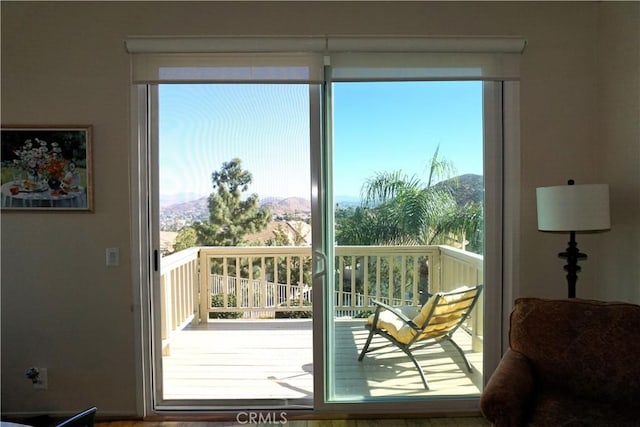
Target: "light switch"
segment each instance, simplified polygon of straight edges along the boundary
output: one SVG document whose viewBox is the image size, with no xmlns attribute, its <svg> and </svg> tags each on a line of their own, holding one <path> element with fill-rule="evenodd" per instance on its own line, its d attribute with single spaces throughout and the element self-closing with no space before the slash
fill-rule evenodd
<svg viewBox="0 0 640 427">
<path fill-rule="evenodd" d="M 119 264 L 119 249 L 117 248 L 106 248 L 106 265 L 107 267 L 111 267 L 118 266 Z"/>
</svg>

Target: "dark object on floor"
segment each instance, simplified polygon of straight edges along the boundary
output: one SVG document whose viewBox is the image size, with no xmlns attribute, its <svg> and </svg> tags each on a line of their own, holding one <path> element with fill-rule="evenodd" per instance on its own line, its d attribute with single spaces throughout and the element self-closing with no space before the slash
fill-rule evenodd
<svg viewBox="0 0 640 427">
<path fill-rule="evenodd" d="M 62 422 L 56 425 L 59 427 L 93 427 L 94 423 L 95 415 L 97 411 L 97 407 L 91 407 Z"/>
</svg>

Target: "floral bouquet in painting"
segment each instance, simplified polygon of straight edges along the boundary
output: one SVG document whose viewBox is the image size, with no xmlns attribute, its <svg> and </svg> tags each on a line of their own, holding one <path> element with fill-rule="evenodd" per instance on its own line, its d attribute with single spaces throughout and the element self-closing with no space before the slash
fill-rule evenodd
<svg viewBox="0 0 640 427">
<path fill-rule="evenodd" d="M 30 190 L 36 190 L 42 188 L 45 184 L 52 189 L 59 189 L 66 170 L 66 160 L 62 158 L 60 145 L 55 142 L 50 144 L 46 141 L 37 138 L 26 140 L 23 146 L 13 152 L 17 156 L 14 160 L 14 166 L 26 172 L 28 177 L 24 182 L 25 189 Z"/>
</svg>

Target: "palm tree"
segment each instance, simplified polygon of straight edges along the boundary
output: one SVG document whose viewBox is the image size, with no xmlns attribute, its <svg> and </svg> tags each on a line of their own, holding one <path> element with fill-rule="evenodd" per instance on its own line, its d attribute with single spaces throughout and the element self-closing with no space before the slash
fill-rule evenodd
<svg viewBox="0 0 640 427">
<path fill-rule="evenodd" d="M 470 204 L 462 208 L 458 207 L 453 196 L 453 191 L 457 185 L 457 179 L 449 179 L 456 172 L 451 162 L 439 156 L 439 146 L 435 151 L 428 166 L 428 173 L 426 182 L 415 176 L 409 176 L 401 171 L 380 172 L 364 183 L 362 190 L 363 205 L 348 218 L 340 222 L 337 232 L 338 244 L 443 244 L 462 239 L 464 245 L 464 238 L 478 240 L 477 235 L 481 231 L 482 221 L 482 207 L 478 204 Z"/>
</svg>

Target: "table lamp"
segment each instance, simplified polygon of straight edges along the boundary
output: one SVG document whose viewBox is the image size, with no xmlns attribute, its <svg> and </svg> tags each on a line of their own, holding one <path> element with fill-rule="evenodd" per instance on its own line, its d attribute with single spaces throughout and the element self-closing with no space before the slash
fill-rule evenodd
<svg viewBox="0 0 640 427">
<path fill-rule="evenodd" d="M 586 254 L 579 252 L 575 238 L 576 232 L 590 232 L 601 231 L 610 229 L 609 195 L 609 188 L 607 184 L 598 184 L 576 185 L 573 180 L 569 180 L 567 185 L 536 188 L 538 230 L 549 232 L 570 232 L 570 238 L 567 249 L 557 255 L 567 260 L 563 270 L 567 271 L 568 291 L 568 298 L 575 298 L 577 274 L 581 269 L 578 265 L 578 260 L 587 258 Z"/>
</svg>

